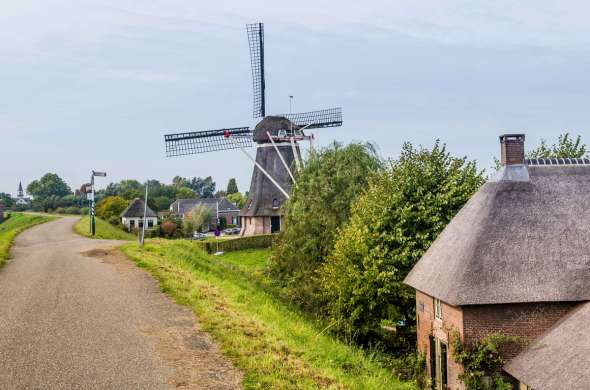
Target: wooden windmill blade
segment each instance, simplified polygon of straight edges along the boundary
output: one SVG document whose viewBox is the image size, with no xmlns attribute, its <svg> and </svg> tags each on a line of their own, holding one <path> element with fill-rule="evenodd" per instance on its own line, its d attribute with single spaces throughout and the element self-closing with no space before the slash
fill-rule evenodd
<svg viewBox="0 0 590 390">
<path fill-rule="evenodd" d="M 179 156 L 240 148 L 241 147 L 249 147 L 253 146 L 252 131 L 249 127 L 240 127 L 238 128 L 231 128 L 172 134 L 165 135 L 166 153 L 167 157 Z M 231 136 L 231 141 L 228 137 Z"/>
<path fill-rule="evenodd" d="M 265 85 L 264 62 L 264 27 L 263 23 L 255 23 L 253 24 L 247 24 L 247 32 L 249 44 L 251 65 L 253 84 L 253 117 L 256 118 L 265 117 L 266 106 L 265 103 Z"/>
<path fill-rule="evenodd" d="M 335 107 L 337 108 L 332 108 L 308 112 L 287 114 L 279 115 L 288 118 L 292 123 L 301 128 L 309 129 L 342 126 L 342 107 Z"/>
</svg>

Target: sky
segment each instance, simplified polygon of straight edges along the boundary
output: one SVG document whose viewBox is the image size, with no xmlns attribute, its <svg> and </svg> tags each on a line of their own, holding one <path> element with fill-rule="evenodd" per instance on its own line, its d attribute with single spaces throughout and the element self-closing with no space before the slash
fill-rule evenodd
<svg viewBox="0 0 590 390">
<path fill-rule="evenodd" d="M 0 191 L 15 194 L 20 179 L 24 185 L 50 171 L 59 174 L 73 189 L 88 181 L 91 170 L 107 171 L 107 179 L 96 179 L 99 188 L 128 177 L 142 181 L 153 178 L 169 183 L 174 176 L 212 176 L 222 190 L 233 176 L 242 192 L 248 189 L 253 165 L 237 150 L 166 159 L 163 135 L 170 133 L 256 125 L 252 115 L 252 83 L 245 23 L 265 22 L 267 113 L 280 113 L 289 111 L 289 95 L 294 95 L 294 111 L 307 111 L 336 106 L 343 106 L 344 126 L 314 131 L 319 146 L 335 142 L 367 141 L 375 143 L 383 158 L 396 158 L 404 141 L 429 147 L 439 138 L 453 154 L 477 160 L 481 168 L 490 168 L 499 152 L 498 134 L 524 132 L 529 148 L 566 130 L 590 142 L 590 24 L 586 23 L 590 5 L 581 1 L 484 1 L 300 0 L 296 2 L 247 0 L 187 1 L 174 0 L 28 1 L 1 1 L 0 11 Z"/>
</svg>

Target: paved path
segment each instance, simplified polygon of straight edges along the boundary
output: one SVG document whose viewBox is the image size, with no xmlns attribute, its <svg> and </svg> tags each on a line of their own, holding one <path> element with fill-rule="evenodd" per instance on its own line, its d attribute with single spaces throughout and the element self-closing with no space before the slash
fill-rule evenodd
<svg viewBox="0 0 590 390">
<path fill-rule="evenodd" d="M 117 242 L 82 238 L 71 231 L 76 218 L 63 218 L 28 230 L 18 236 L 9 261 L 0 271 L 0 389 L 219 389 L 239 388 L 240 376 L 220 353 L 208 336 L 199 330 L 191 311 L 174 303 L 160 291 L 156 282 L 149 275 L 111 249 Z"/>
</svg>

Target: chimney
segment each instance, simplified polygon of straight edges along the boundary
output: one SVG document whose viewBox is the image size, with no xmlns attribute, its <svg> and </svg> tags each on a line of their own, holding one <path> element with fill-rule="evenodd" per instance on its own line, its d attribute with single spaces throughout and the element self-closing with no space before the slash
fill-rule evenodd
<svg viewBox="0 0 590 390">
<path fill-rule="evenodd" d="M 501 152 L 501 166 L 524 164 L 524 146 L 525 134 L 505 134 L 500 136 Z"/>
</svg>

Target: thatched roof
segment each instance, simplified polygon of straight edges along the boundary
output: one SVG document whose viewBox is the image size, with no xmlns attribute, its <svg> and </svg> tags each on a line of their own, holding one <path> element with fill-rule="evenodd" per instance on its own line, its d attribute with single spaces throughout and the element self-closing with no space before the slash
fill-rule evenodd
<svg viewBox="0 0 590 390">
<path fill-rule="evenodd" d="M 139 198 L 135 198 L 129 205 L 121 214 L 121 218 L 143 218 L 144 214 L 144 201 Z M 152 210 L 148 207 L 147 208 L 146 217 L 157 217 L 157 214 Z"/>
<path fill-rule="evenodd" d="M 590 321 L 590 303 L 586 303 L 573 310 L 544 335 L 513 359 L 504 367 L 505 371 L 530 387 L 540 390 L 585 390 L 589 388 L 590 380 L 590 339 L 587 328 Z"/>
<path fill-rule="evenodd" d="M 490 180 L 471 198 L 439 236 L 404 281 L 416 289 L 454 305 L 590 300 L 590 189 L 590 166 L 554 165 L 550 166 L 519 166 L 520 172 L 499 172 L 496 181 Z M 527 169 L 528 179 L 521 170 Z"/>
</svg>

